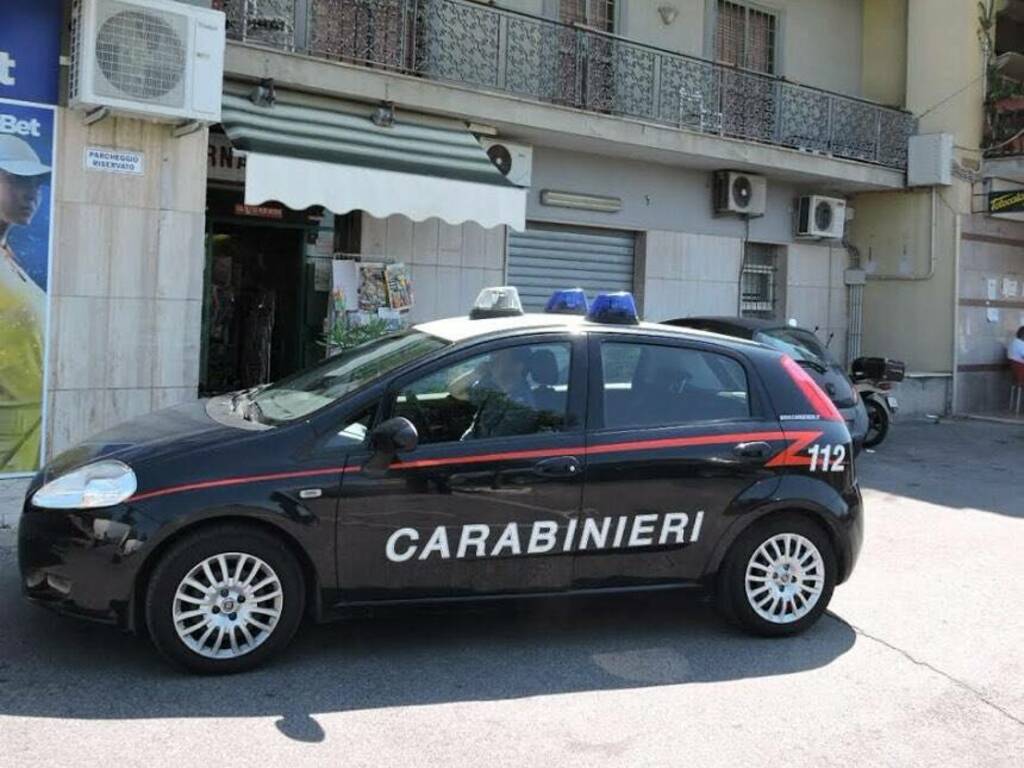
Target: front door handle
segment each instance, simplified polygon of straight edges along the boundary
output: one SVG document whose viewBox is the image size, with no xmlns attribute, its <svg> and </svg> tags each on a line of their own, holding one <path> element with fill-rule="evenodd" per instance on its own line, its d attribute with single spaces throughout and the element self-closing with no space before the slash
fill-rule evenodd
<svg viewBox="0 0 1024 768">
<path fill-rule="evenodd" d="M 542 460 L 535 464 L 533 468 L 534 473 L 542 477 L 571 477 L 579 475 L 582 468 L 579 460 L 572 456 L 561 456 Z"/>
<path fill-rule="evenodd" d="M 772 452 L 772 448 L 769 443 L 762 441 L 756 441 L 752 442 L 743 442 L 736 445 L 733 450 L 736 455 L 744 459 L 759 460 L 768 458 Z"/>
</svg>

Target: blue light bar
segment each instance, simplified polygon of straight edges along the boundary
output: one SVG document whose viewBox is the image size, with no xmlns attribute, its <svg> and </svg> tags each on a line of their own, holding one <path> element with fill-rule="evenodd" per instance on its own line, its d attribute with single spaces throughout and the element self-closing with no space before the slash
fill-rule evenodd
<svg viewBox="0 0 1024 768">
<path fill-rule="evenodd" d="M 587 315 L 587 319 L 594 322 L 613 324 L 638 324 L 639 320 L 633 296 L 628 292 L 617 292 L 608 294 L 600 294 L 594 300 Z"/>
<path fill-rule="evenodd" d="M 585 291 L 581 288 L 559 290 L 553 293 L 546 305 L 544 311 L 548 313 L 563 314 L 586 315 L 588 311 L 588 306 Z"/>
</svg>

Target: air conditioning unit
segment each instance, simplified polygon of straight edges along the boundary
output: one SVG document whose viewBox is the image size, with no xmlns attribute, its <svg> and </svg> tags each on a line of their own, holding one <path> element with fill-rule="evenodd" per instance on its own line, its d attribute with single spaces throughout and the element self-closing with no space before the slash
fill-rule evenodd
<svg viewBox="0 0 1024 768">
<path fill-rule="evenodd" d="M 72 8 L 70 92 L 69 101 L 72 108 L 91 111 L 106 108 L 117 113 L 159 121 L 216 123 L 220 121 L 225 38 L 225 13 L 167 0 L 74 0 Z"/>
<path fill-rule="evenodd" d="M 797 225 L 796 236 L 803 238 L 830 239 L 842 240 L 845 228 L 847 203 L 844 199 L 812 195 L 800 197 L 798 206 Z"/>
<path fill-rule="evenodd" d="M 766 209 L 767 181 L 765 177 L 747 173 L 728 171 L 719 171 L 715 173 L 713 187 L 713 203 L 715 212 L 719 214 L 737 214 L 747 216 L 763 216 Z"/>
<path fill-rule="evenodd" d="M 492 162 L 509 181 L 520 187 L 530 187 L 532 179 L 532 147 L 524 145 L 488 139 L 481 139 L 481 143 Z"/>
</svg>

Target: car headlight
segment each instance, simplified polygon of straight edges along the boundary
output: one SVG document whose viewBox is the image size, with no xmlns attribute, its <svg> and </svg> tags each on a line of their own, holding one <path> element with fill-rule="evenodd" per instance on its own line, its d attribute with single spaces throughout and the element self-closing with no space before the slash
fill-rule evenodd
<svg viewBox="0 0 1024 768">
<path fill-rule="evenodd" d="M 32 495 L 32 504 L 38 508 L 59 509 L 84 509 L 109 507 L 121 503 L 133 495 L 137 489 L 137 479 L 132 469 L 121 461 L 105 460 L 84 466 L 47 483 Z"/>
</svg>

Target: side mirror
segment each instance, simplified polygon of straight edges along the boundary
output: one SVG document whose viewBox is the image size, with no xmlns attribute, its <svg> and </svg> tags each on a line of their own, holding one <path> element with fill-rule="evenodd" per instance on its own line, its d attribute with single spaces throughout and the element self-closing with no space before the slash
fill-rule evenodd
<svg viewBox="0 0 1024 768">
<path fill-rule="evenodd" d="M 375 452 L 389 455 L 389 456 L 414 450 L 418 444 L 418 433 L 415 426 L 409 419 L 402 417 L 396 417 L 387 420 L 378 425 L 370 434 L 370 447 Z"/>
</svg>

